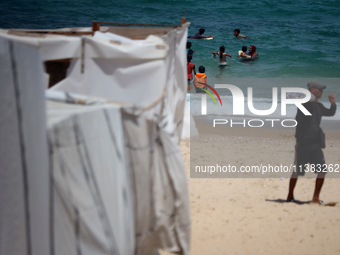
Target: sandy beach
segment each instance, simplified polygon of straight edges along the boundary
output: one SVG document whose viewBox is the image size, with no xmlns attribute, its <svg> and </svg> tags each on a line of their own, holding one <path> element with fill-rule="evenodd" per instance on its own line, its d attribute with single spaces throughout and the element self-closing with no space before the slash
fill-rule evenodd
<svg viewBox="0 0 340 255">
<path fill-rule="evenodd" d="M 293 131 L 263 129 L 235 128 L 221 128 L 212 132 L 211 125 L 204 123 L 196 123 L 200 134 L 187 140 L 181 142 L 182 154 L 185 160 L 188 180 L 191 208 L 192 225 L 191 254 L 199 255 L 208 254 L 280 254 L 285 255 L 340 254 L 340 206 L 338 202 L 334 207 L 309 204 L 313 193 L 316 175 L 313 173 L 299 179 L 295 191 L 295 197 L 300 203 L 286 203 L 290 173 L 277 178 L 221 178 L 190 178 L 190 155 L 192 164 L 200 160 L 204 162 L 218 161 L 222 158 L 239 166 L 244 165 L 257 165 L 261 163 L 282 164 L 289 164 L 293 163 L 295 139 Z M 324 151 L 326 163 L 340 163 L 340 130 L 326 130 L 327 145 Z M 325 203 L 340 201 L 340 178 L 329 178 L 325 180 L 321 195 Z"/>
</svg>

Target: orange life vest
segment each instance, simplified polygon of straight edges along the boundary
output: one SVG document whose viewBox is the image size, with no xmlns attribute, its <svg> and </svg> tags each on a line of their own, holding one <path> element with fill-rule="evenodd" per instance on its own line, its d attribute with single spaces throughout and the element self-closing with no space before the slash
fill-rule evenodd
<svg viewBox="0 0 340 255">
<path fill-rule="evenodd" d="M 207 82 L 207 75 L 204 73 L 196 73 L 195 77 L 196 83 L 196 87 L 203 88 L 205 88 L 205 85 L 204 84 L 206 84 Z M 200 83 L 204 83 L 203 85 Z"/>
</svg>

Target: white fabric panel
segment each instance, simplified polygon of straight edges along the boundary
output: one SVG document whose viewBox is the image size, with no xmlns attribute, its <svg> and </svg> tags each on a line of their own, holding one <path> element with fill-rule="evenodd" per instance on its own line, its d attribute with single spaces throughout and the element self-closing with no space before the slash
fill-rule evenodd
<svg viewBox="0 0 340 255">
<path fill-rule="evenodd" d="M 76 37 L 68 36 L 70 37 L 64 36 L 57 36 L 49 35 L 48 38 L 44 39 L 40 39 L 39 42 L 38 47 L 42 55 L 42 57 L 44 61 L 51 60 L 74 58 L 80 57 L 81 51 L 80 43 L 81 39 Z"/>
<path fill-rule="evenodd" d="M 164 82 L 162 86 L 162 80 L 166 72 L 164 62 L 161 60 L 146 62 L 142 62 L 123 60 L 119 61 L 99 59 L 86 59 L 85 64 L 85 72 L 81 75 L 81 60 L 74 60 L 69 68 L 70 76 L 51 88 L 51 90 L 65 91 L 78 94 L 83 94 L 89 96 L 106 98 L 119 103 L 130 104 L 139 107 L 146 106 L 152 103 L 160 97 L 164 88 Z M 144 76 L 152 70 L 153 70 L 152 76 Z"/>
<path fill-rule="evenodd" d="M 165 117 L 167 113 L 165 108 L 157 107 L 156 111 L 160 112 L 157 120 L 151 121 L 143 115 L 135 116 L 124 111 L 123 120 L 129 157 L 131 164 L 130 166 L 134 174 L 136 200 L 135 204 L 136 224 L 136 236 L 137 254 L 153 254 L 156 248 L 160 248 L 181 254 L 189 254 L 190 247 L 190 223 L 188 193 L 186 181 L 186 175 L 183 161 L 175 132 L 167 133 L 169 123 Z"/>
<path fill-rule="evenodd" d="M 25 217 L 26 207 L 25 209 L 24 187 L 24 183 L 22 167 L 22 162 L 20 146 L 19 128 L 18 124 L 15 91 L 13 77 L 13 73 L 11 69 L 11 56 L 9 53 L 9 41 L 0 37 L 0 75 L 1 79 L 0 96 L 0 138 L 1 142 L 0 151 L 0 199 L 1 203 L 0 210 L 0 224 L 1 228 L 0 251 L 1 254 L 27 255 L 27 243 Z"/>
<path fill-rule="evenodd" d="M 112 247 L 118 247 L 120 254 L 153 254 L 160 248 L 181 254 L 189 254 L 190 229 L 189 204 L 185 170 L 176 135 L 167 133 L 166 112 L 161 103 L 151 110 L 160 113 L 159 118 L 153 121 L 148 119 L 146 113 L 134 114 L 135 110 L 128 108 L 121 108 L 124 115 L 120 116 L 118 107 L 105 105 L 81 106 L 54 102 L 48 104 L 49 136 L 52 151 L 53 173 L 55 183 L 54 196 L 55 218 L 54 226 L 56 254 L 76 254 L 80 251 L 84 254 L 112 254 Z M 97 193 L 103 198 L 103 203 L 98 205 Z M 112 215 L 114 219 L 111 224 L 105 215 Z M 106 235 L 111 228 L 112 233 L 111 238 Z M 112 245 L 106 240 L 115 240 Z M 124 189 L 123 195 L 119 186 Z M 105 231 L 104 225 L 110 229 Z"/>
<path fill-rule="evenodd" d="M 43 61 L 52 60 L 64 59 L 71 58 L 79 58 L 81 51 L 81 38 L 77 37 L 68 36 L 52 35 L 44 35 L 44 37 L 37 37 L 19 36 L 8 34 L 7 35 L 7 31 L 0 31 L 0 36 L 29 47 L 39 50 L 41 57 Z"/>
<path fill-rule="evenodd" d="M 169 55 L 166 61 L 168 72 L 167 85 L 166 85 L 168 89 L 167 93 L 167 97 L 169 106 L 169 110 L 172 116 L 178 138 L 179 138 L 180 140 L 183 126 L 183 120 L 185 105 L 185 101 L 187 89 L 186 46 L 187 39 L 187 35 L 189 23 L 182 24 L 182 26 L 163 36 L 163 38 L 170 47 L 169 51 Z"/>
<path fill-rule="evenodd" d="M 105 33 L 97 31 L 94 33 L 94 37 L 99 39 L 103 39 L 107 41 L 108 40 L 117 42 L 128 43 L 134 43 L 139 42 L 143 43 L 144 40 L 135 40 L 122 36 L 115 34 L 109 32 Z"/>
<path fill-rule="evenodd" d="M 113 37 L 117 40 L 111 40 L 113 34 L 106 35 L 98 31 L 97 34 L 101 33 L 101 38 L 107 37 L 107 40 L 99 39 L 95 37 L 86 37 L 86 52 L 85 54 L 87 58 L 94 58 L 121 59 L 144 60 L 162 59 L 166 57 L 168 53 L 168 45 L 159 37 L 153 36 L 149 36 L 144 40 L 130 40 L 127 38 L 122 40 L 124 37 L 116 35 Z"/>
<path fill-rule="evenodd" d="M 118 102 L 144 107 L 152 103 L 161 96 L 165 86 L 166 68 L 164 64 L 164 58 L 167 53 L 167 48 L 163 49 L 156 50 L 156 44 L 146 43 L 140 46 L 138 43 L 134 45 L 118 45 L 96 39 L 85 38 L 85 47 L 84 72 L 81 73 L 82 60 L 74 60 L 69 69 L 67 78 L 51 88 L 51 90 L 60 90 L 95 97 L 103 97 Z M 159 53 L 153 53 L 148 55 L 148 52 L 155 52 Z M 107 59 L 108 55 L 112 57 Z"/>
<path fill-rule="evenodd" d="M 174 227 L 173 234 L 177 241 L 176 248 L 169 249 L 169 251 L 174 252 L 180 251 L 181 254 L 189 254 L 190 248 L 190 236 L 191 230 L 190 211 L 190 207 L 186 176 L 184 163 L 181 154 L 180 148 L 178 144 L 175 136 L 172 136 L 163 130 L 160 130 L 160 137 L 165 157 L 164 157 L 167 168 L 168 169 L 169 181 L 172 185 L 172 191 L 174 203 L 173 212 Z M 162 243 L 161 247 L 167 247 L 166 243 Z M 166 228 L 170 232 L 171 228 Z M 163 230 L 164 228 L 159 228 Z M 162 213 L 164 210 L 161 210 Z"/>
<path fill-rule="evenodd" d="M 125 132 L 125 140 L 127 147 L 127 155 L 129 156 L 130 168 L 133 173 L 135 197 L 135 224 L 136 246 L 136 250 L 137 254 L 152 254 L 149 249 L 145 250 L 145 247 L 152 238 L 154 234 L 153 223 L 156 219 L 154 218 L 153 209 L 152 193 L 153 183 L 152 153 L 152 145 L 155 124 L 141 116 L 140 118 L 125 113 L 123 116 L 123 124 Z M 151 249 L 154 250 L 154 243 Z"/>
<path fill-rule="evenodd" d="M 0 190 L 1 202 L 0 211 L 1 233 L 0 254 L 49 254 L 50 248 L 50 230 L 49 177 L 48 164 L 44 91 L 44 81 L 41 57 L 38 51 L 25 44 L 19 43 L 0 36 L 0 70 L 1 82 L 0 105 L 1 112 L 0 117 L 0 138 L 1 142 L 0 165 Z"/>
<path fill-rule="evenodd" d="M 55 215 L 54 219 L 55 249 L 56 254 L 80 254 L 134 254 L 135 244 L 134 216 L 133 211 L 133 198 L 131 182 L 131 174 L 127 167 L 128 163 L 125 154 L 124 136 L 119 107 L 103 105 L 95 106 L 82 106 L 59 103 L 49 102 L 48 109 L 49 122 L 48 127 L 48 136 L 50 140 L 52 155 L 54 183 L 54 199 Z"/>
</svg>

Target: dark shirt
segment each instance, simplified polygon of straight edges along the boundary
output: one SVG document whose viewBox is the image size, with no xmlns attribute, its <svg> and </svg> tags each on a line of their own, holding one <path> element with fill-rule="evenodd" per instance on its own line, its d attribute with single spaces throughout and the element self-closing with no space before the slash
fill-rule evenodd
<svg viewBox="0 0 340 255">
<path fill-rule="evenodd" d="M 330 109 L 327 109 L 324 105 L 319 102 L 308 102 L 302 105 L 313 115 L 304 115 L 299 108 L 297 112 L 296 119 L 297 123 L 295 136 L 297 143 L 304 144 L 310 144 L 314 143 L 319 142 L 319 138 L 320 126 L 322 116 L 334 116 L 336 109 L 336 104 L 331 105 Z"/>
<path fill-rule="evenodd" d="M 198 31 L 194 36 L 190 36 L 190 39 L 202 39 L 202 35 L 201 34 L 200 35 Z"/>
</svg>

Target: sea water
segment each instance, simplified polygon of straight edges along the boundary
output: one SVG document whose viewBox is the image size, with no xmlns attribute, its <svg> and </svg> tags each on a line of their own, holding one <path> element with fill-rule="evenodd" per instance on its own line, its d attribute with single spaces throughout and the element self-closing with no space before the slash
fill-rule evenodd
<svg viewBox="0 0 340 255">
<path fill-rule="evenodd" d="M 183 0 L 153 1 L 145 0 L 56 0 L 34 1 L 3 0 L 0 4 L 0 28 L 14 28 L 47 29 L 67 27 L 90 27 L 93 20 L 111 22 L 157 24 L 180 24 L 180 17 L 185 17 L 190 23 L 188 34 L 193 36 L 201 27 L 205 28 L 205 36 L 214 36 L 214 40 L 191 40 L 194 53 L 192 62 L 196 65 L 196 72 L 201 64 L 205 67 L 209 85 L 222 84 L 233 84 L 241 87 L 247 101 L 247 87 L 253 87 L 254 95 L 254 106 L 260 109 L 267 109 L 271 107 L 272 101 L 272 88 L 277 87 L 279 91 L 281 87 L 306 87 L 308 80 L 316 80 L 324 83 L 327 87 L 321 100 L 328 108 L 329 104 L 327 95 L 333 92 L 340 101 L 340 0 L 298 1 L 289 0 L 275 1 L 263 0 L 257 1 L 251 0 L 233 1 Z M 223 106 L 217 107 L 212 100 L 208 100 L 208 114 L 219 115 L 230 115 L 232 102 L 230 93 L 225 90 L 218 90 L 224 103 Z M 242 62 L 237 56 L 241 46 L 256 45 L 259 57 L 256 61 L 248 62 Z M 212 51 L 218 51 L 221 45 L 225 46 L 227 53 L 231 54 L 233 58 L 227 58 L 228 65 L 222 69 L 218 67 L 219 62 L 218 57 L 213 59 Z M 200 101 L 201 95 L 191 94 L 190 98 L 193 115 L 200 115 Z M 233 32 L 236 28 L 240 29 L 242 34 L 246 35 L 247 39 L 241 40 L 234 37 Z M 291 117 L 296 114 L 296 107 L 289 107 L 287 114 Z M 338 111 L 334 119 L 340 120 L 340 111 Z M 277 110 L 273 117 L 277 117 L 281 114 Z M 249 111 L 245 114 L 253 115 Z"/>
</svg>

